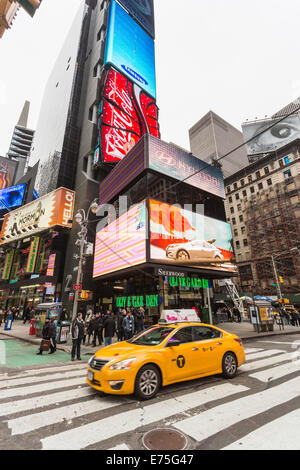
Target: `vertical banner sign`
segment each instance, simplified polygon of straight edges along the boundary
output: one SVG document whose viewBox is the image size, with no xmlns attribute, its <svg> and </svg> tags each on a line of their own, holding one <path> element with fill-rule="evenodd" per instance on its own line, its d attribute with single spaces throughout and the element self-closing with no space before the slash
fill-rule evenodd
<svg viewBox="0 0 300 470">
<path fill-rule="evenodd" d="M 11 281 L 17 281 L 18 279 L 18 273 L 20 262 L 20 252 L 18 251 L 16 251 L 15 257 L 11 273 L 10 278 Z"/>
<path fill-rule="evenodd" d="M 34 237 L 33 241 L 31 242 L 29 255 L 28 258 L 26 272 L 29 273 L 34 273 L 35 271 L 35 265 L 36 263 L 39 246 L 40 238 L 38 237 Z"/>
<path fill-rule="evenodd" d="M 2 279 L 5 280 L 9 280 L 14 257 L 15 250 L 14 249 L 10 249 L 7 254 L 6 256 L 4 269 Z"/>
<path fill-rule="evenodd" d="M 45 239 L 41 239 L 40 242 L 38 254 L 37 259 L 35 272 L 38 273 L 40 273 L 43 267 L 44 258 L 45 252 Z"/>
<path fill-rule="evenodd" d="M 52 277 L 54 276 L 55 262 L 56 258 L 56 254 L 51 254 L 49 257 L 47 273 L 46 274 L 47 276 Z"/>
</svg>

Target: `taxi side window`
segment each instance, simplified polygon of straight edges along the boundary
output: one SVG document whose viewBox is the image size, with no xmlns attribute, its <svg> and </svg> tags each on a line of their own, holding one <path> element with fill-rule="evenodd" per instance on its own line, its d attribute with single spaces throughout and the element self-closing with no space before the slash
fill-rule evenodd
<svg viewBox="0 0 300 470">
<path fill-rule="evenodd" d="M 193 341 L 193 328 L 191 327 L 186 327 L 181 329 L 174 334 L 173 339 L 179 340 L 181 344 L 188 343 Z"/>
<path fill-rule="evenodd" d="M 222 336 L 222 334 L 220 331 L 216 330 L 213 328 L 201 326 L 195 326 L 194 329 L 194 341 L 200 341 L 210 339 L 218 338 Z"/>
</svg>

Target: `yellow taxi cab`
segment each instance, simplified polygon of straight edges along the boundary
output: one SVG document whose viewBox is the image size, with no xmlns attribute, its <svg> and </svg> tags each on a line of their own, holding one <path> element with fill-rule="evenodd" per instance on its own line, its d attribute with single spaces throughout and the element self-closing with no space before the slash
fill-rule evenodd
<svg viewBox="0 0 300 470">
<path fill-rule="evenodd" d="M 161 387 L 176 383 L 222 373 L 228 379 L 235 377 L 238 367 L 245 362 L 245 354 L 241 339 L 237 336 L 214 326 L 189 321 L 169 323 L 161 322 L 138 334 L 132 339 L 108 346 L 98 351 L 89 361 L 87 373 L 87 383 L 96 390 L 109 394 L 129 395 L 134 393 L 140 399 L 144 400 L 153 398 Z"/>
</svg>

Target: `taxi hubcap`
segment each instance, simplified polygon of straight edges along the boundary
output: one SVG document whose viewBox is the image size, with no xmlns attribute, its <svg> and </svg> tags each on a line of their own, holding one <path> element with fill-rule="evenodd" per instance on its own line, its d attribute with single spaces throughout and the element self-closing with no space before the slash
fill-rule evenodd
<svg viewBox="0 0 300 470">
<path fill-rule="evenodd" d="M 140 388 L 142 392 L 146 395 L 151 395 L 156 389 L 158 384 L 158 380 L 157 376 L 154 371 L 150 370 L 145 370 L 141 376 L 140 381 Z"/>
<path fill-rule="evenodd" d="M 233 356 L 229 355 L 228 355 L 225 360 L 225 366 L 227 373 L 231 374 L 235 373 L 236 367 L 236 362 Z"/>
</svg>

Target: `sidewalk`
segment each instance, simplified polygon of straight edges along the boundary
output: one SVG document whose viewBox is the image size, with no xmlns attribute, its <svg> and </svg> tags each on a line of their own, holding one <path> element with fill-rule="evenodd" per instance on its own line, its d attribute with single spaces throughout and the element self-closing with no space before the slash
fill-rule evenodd
<svg viewBox="0 0 300 470">
<path fill-rule="evenodd" d="M 300 334 L 300 327 L 284 326 L 284 330 L 280 330 L 278 325 L 274 325 L 274 332 L 268 332 L 258 333 L 254 330 L 253 325 L 247 322 L 237 323 L 224 322 L 217 325 L 216 326 L 230 333 L 235 334 L 243 340 L 260 338 L 264 337 L 293 334 Z M 30 327 L 29 324 L 24 325 L 22 321 L 15 321 L 11 331 L 4 331 L 4 327 L 3 323 L 0 329 L 0 334 L 12 338 L 28 342 L 37 345 L 38 348 L 42 339 L 35 336 L 29 336 L 29 331 Z M 95 348 L 91 346 L 82 346 L 82 355 L 92 355 L 102 347 L 96 346 Z M 57 349 L 65 352 L 71 354 L 72 344 L 70 336 L 67 344 L 57 344 Z M 113 343 L 117 342 L 117 338 L 113 338 Z"/>
</svg>

